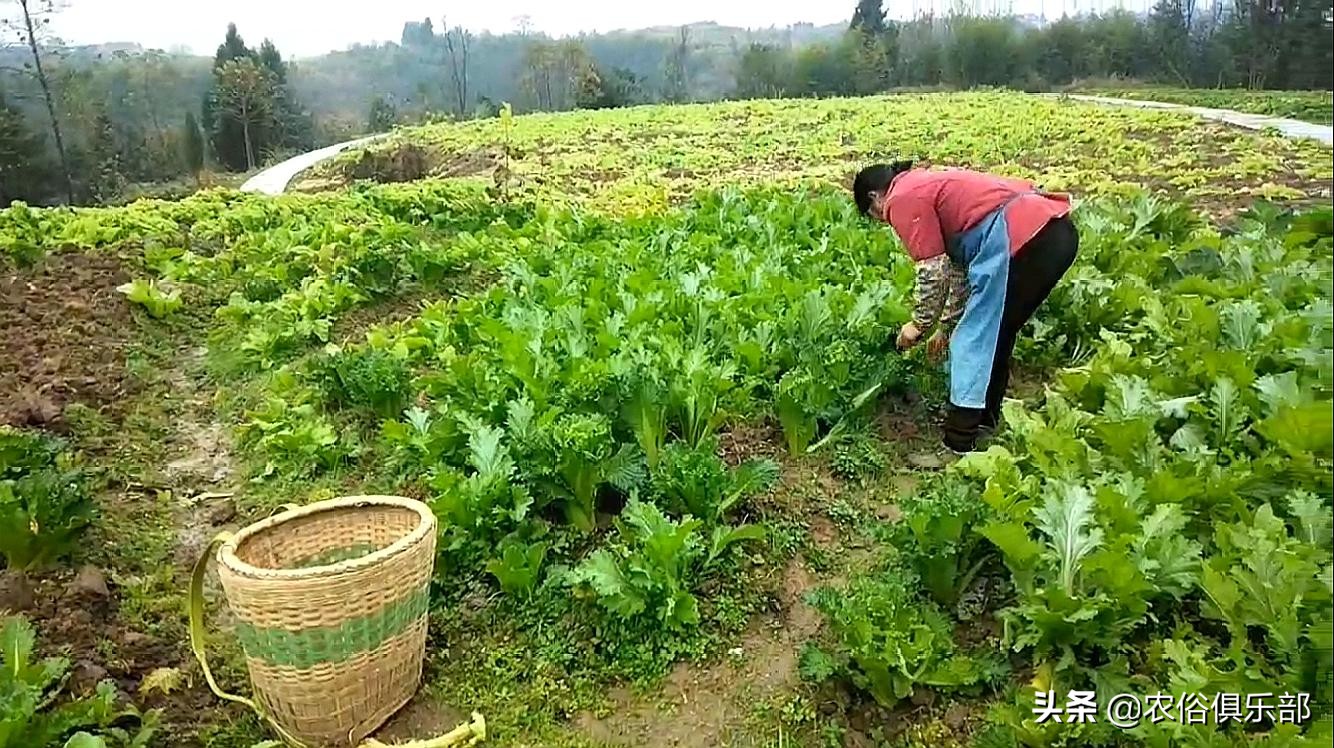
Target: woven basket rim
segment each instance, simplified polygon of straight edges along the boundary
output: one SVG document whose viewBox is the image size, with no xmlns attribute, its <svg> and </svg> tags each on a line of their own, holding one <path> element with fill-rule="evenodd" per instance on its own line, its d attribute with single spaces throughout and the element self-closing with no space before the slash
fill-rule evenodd
<svg viewBox="0 0 1334 748">
<path fill-rule="evenodd" d="M 435 520 L 433 512 L 423 502 L 405 497 L 384 495 L 354 495 L 325 500 L 282 512 L 247 526 L 222 545 L 218 552 L 218 562 L 238 575 L 251 578 L 296 580 L 338 575 L 380 564 L 390 558 L 406 551 L 422 541 L 433 531 Z M 240 545 L 250 538 L 299 518 L 341 509 L 368 507 L 369 506 L 391 506 L 407 509 L 417 514 L 418 522 L 412 530 L 385 547 L 363 556 L 330 564 L 302 568 L 274 569 L 256 566 L 242 560 L 236 552 Z"/>
</svg>

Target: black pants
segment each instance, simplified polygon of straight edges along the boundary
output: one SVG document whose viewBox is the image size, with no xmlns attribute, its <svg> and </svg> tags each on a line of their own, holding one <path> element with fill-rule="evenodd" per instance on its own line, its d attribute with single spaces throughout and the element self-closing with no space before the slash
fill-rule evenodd
<svg viewBox="0 0 1334 748">
<path fill-rule="evenodd" d="M 986 407 L 981 409 L 958 407 L 951 403 L 946 414 L 944 433 L 945 445 L 957 451 L 973 450 L 981 428 L 994 428 L 999 421 L 1001 405 L 1008 385 L 1010 361 L 1018 334 L 1072 264 L 1077 253 L 1079 238 L 1075 227 L 1068 217 L 1053 220 L 1045 227 L 1011 259 L 1002 319 L 986 399 Z"/>
</svg>

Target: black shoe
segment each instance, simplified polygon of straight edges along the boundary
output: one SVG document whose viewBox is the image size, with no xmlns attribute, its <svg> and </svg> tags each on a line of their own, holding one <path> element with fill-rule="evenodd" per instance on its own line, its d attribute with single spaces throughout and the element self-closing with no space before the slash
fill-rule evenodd
<svg viewBox="0 0 1334 748">
<path fill-rule="evenodd" d="M 945 448 L 956 455 L 965 455 L 976 450 L 976 439 L 967 440 L 952 438 L 948 435 L 942 439 L 942 443 Z"/>
<path fill-rule="evenodd" d="M 979 427 L 979 431 L 987 435 L 991 435 L 999 428 L 1000 422 L 1000 418 L 999 414 L 994 414 L 988 413 L 983 419 Z"/>
</svg>

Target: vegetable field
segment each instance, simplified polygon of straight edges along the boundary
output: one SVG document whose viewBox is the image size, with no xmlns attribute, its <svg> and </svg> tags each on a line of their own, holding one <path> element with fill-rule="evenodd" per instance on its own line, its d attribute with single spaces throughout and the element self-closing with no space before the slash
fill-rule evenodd
<svg viewBox="0 0 1334 748">
<path fill-rule="evenodd" d="M 1334 454 L 1334 246 L 1328 150 L 1166 115 L 989 93 L 858 100 L 759 102 L 520 117 L 409 130 L 339 160 L 306 183 L 437 174 L 440 178 L 269 198 L 223 191 L 111 209 L 0 211 L 3 258 L 0 465 L 0 607 L 23 612 L 3 632 L 2 719 L 46 727 L 40 746 L 62 746 L 77 730 L 108 745 L 248 747 L 266 737 L 252 714 L 212 699 L 187 648 L 182 599 L 190 564 L 215 532 L 262 518 L 282 504 L 356 493 L 396 493 L 426 500 L 441 520 L 427 673 L 421 694 L 387 729 L 388 738 L 428 737 L 481 710 L 499 746 L 1327 746 L 1334 735 L 1334 582 L 1331 545 Z M 945 377 L 940 366 L 893 350 L 894 331 L 908 318 L 913 269 L 890 232 L 857 217 L 843 183 L 858 163 L 879 153 L 998 170 L 1076 193 L 1081 255 L 1025 335 L 1004 425 L 978 452 L 951 464 L 934 451 Z M 1034 721 L 1034 691 L 1148 694 L 1309 694 L 1309 719 L 1196 724 Z M 240 651 L 215 588 L 209 614 L 225 686 L 247 691 Z"/>
</svg>

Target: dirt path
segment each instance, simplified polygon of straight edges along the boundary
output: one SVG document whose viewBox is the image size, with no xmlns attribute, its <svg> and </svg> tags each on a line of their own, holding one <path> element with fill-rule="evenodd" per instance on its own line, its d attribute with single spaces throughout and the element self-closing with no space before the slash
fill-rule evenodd
<svg viewBox="0 0 1334 748">
<path fill-rule="evenodd" d="M 1334 126 L 1309 123 L 1298 120 L 1226 110 L 1152 101 L 1126 99 L 1080 94 L 1056 94 L 1062 97 L 1084 102 L 1114 106 L 1125 106 L 1146 109 L 1177 111 L 1253 130 L 1275 129 L 1286 137 L 1294 139 L 1312 139 L 1327 145 L 1334 145 Z"/>
</svg>

